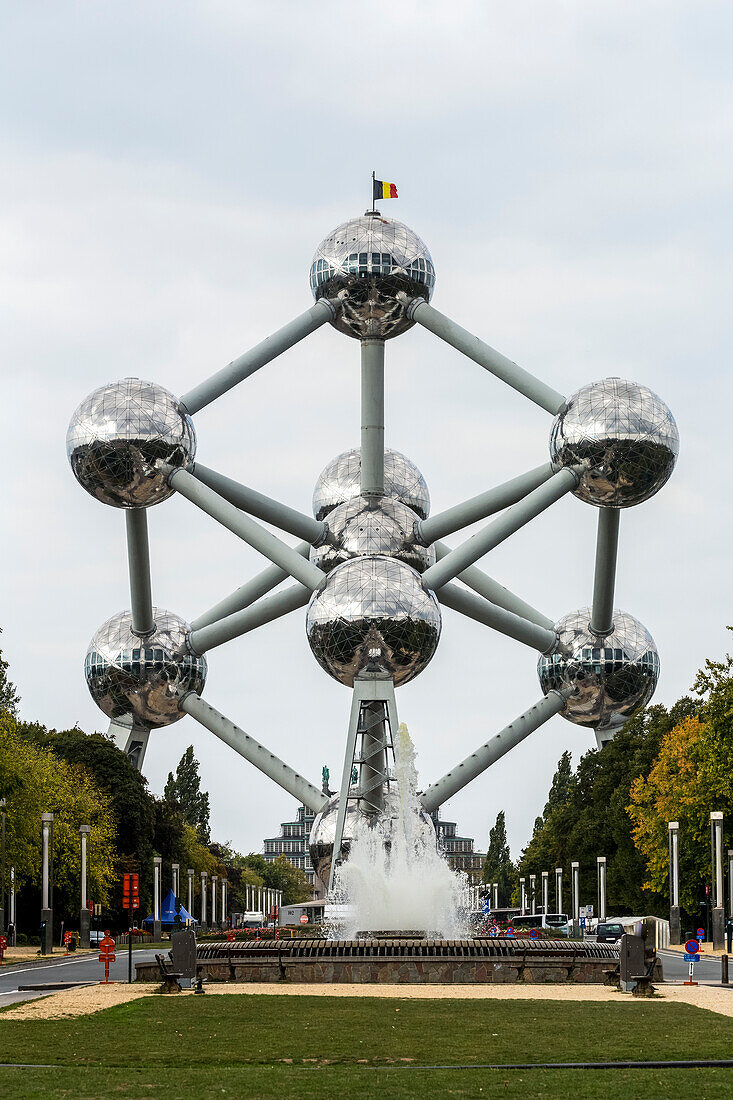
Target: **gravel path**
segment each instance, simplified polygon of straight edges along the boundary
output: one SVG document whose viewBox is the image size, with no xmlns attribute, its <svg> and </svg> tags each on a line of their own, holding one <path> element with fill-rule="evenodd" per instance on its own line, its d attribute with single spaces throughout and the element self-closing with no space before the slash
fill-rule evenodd
<svg viewBox="0 0 733 1100">
<path fill-rule="evenodd" d="M 381 997 L 411 999 L 460 999 L 539 1000 L 587 1002 L 613 1001 L 629 1004 L 634 1003 L 634 998 L 603 985 L 467 985 L 439 986 L 435 985 L 293 984 L 282 985 L 265 983 L 229 984 L 208 985 L 206 995 L 256 995 L 362 997 Z M 159 986 L 155 984 L 136 984 L 112 983 L 61 991 L 44 998 L 27 1002 L 0 1014 L 0 1020 L 58 1019 L 80 1016 L 100 1011 L 112 1006 L 157 993 Z M 687 987 L 681 986 L 658 986 L 659 997 L 653 1004 L 663 1000 L 688 1004 L 728 1016 L 733 1016 L 733 989 L 705 986 Z M 191 991 L 184 991 L 183 996 L 192 996 Z"/>
</svg>

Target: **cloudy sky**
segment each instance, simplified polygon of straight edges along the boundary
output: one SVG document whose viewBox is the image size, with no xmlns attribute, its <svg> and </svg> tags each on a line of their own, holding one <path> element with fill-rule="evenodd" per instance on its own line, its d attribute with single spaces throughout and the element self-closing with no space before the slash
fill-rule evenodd
<svg viewBox="0 0 733 1100">
<path fill-rule="evenodd" d="M 0 307 L 2 311 L 4 487 L 0 605 L 1 643 L 22 697 L 22 715 L 61 728 L 106 729 L 82 679 L 83 654 L 97 625 L 128 605 L 123 514 L 94 501 L 75 483 L 65 459 L 64 436 L 73 409 L 92 388 L 132 373 L 180 394 L 307 307 L 309 261 L 320 238 L 368 204 L 371 172 L 397 183 L 401 197 L 383 208 L 423 236 L 437 265 L 436 306 L 564 393 L 611 374 L 646 383 L 669 403 L 678 420 L 683 448 L 676 472 L 662 494 L 622 515 L 617 604 L 639 618 L 656 638 L 663 667 L 656 699 L 668 704 L 688 689 L 703 658 L 724 653 L 730 612 L 730 234 L 733 8 L 710 2 L 489 3 L 467 0 L 352 4 L 237 0 L 101 3 L 7 4 L 0 44 Z M 426 332 L 414 330 L 387 344 L 387 442 L 415 460 L 428 480 L 435 512 L 546 460 L 551 418 Z M 327 326 L 195 417 L 201 461 L 306 511 L 317 474 L 334 454 L 358 443 L 359 345 Z M 312 660 L 300 612 L 213 652 L 205 696 L 218 708 L 316 782 L 323 763 L 340 770 L 350 697 Z M 440 649 L 426 673 L 398 692 L 398 707 L 416 743 L 423 783 L 436 779 L 540 696 L 532 651 L 446 611 Z M 191 619 L 263 567 L 256 554 L 180 498 L 149 512 L 156 603 Z M 590 601 L 596 512 L 569 496 L 481 563 L 492 575 L 555 618 Z M 212 798 L 213 834 L 245 851 L 257 849 L 293 811 L 293 800 L 187 718 L 152 737 L 144 770 L 155 792 L 191 742 Z M 595 744 L 593 733 L 556 718 L 452 801 L 447 811 L 482 846 L 498 809 L 505 809 L 514 855 L 526 842 L 563 749 L 577 758 Z"/>
</svg>

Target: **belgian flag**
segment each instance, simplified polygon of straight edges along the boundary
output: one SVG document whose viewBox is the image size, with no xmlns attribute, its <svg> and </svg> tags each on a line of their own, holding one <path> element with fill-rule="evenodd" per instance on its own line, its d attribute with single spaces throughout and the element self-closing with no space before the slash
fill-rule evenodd
<svg viewBox="0 0 733 1100">
<path fill-rule="evenodd" d="M 373 200 L 388 199 L 394 199 L 398 198 L 396 183 L 392 183 L 373 179 Z"/>
</svg>

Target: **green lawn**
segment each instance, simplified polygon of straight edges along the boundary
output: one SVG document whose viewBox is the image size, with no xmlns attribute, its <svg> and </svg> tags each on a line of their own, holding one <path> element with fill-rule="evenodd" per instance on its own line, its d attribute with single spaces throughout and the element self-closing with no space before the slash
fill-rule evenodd
<svg viewBox="0 0 733 1100">
<path fill-rule="evenodd" d="M 733 1058 L 733 1020 L 686 1006 L 660 1002 L 586 1003 L 523 1001 L 434 1001 L 231 995 L 224 997 L 150 997 L 91 1016 L 60 1022 L 0 1020 L 0 1062 L 50 1063 L 54 1069 L 0 1070 L 0 1094 L 16 1097 L 170 1097 L 172 1088 L 175 1097 L 341 1097 L 353 1089 L 362 1097 L 460 1096 L 553 1097 L 730 1097 L 733 1093 L 733 1070 L 542 1070 L 424 1069 L 420 1066 L 475 1066 L 481 1063 L 664 1059 L 688 1058 L 694 1044 L 696 1058 Z"/>
</svg>

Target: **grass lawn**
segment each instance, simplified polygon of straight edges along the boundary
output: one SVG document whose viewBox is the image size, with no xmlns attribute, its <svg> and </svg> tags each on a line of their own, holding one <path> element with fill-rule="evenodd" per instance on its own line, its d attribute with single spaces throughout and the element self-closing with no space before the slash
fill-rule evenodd
<svg viewBox="0 0 733 1100">
<path fill-rule="evenodd" d="M 360 1097 L 502 1096 L 509 1097 L 730 1097 L 733 1093 L 733 1070 L 485 1070 L 477 1068 L 420 1069 L 424 1066 L 475 1066 L 481 1063 L 663 1059 L 733 1057 L 733 1020 L 684 1005 L 659 1002 L 589 1003 L 522 1001 L 440 1001 L 229 995 L 225 997 L 148 997 L 91 1016 L 60 1021 L 0 1021 L 0 1062 L 50 1063 L 54 1069 L 0 1069 L 0 1096 L 57 1098 L 142 1097 L 341 1097 L 356 1088 Z"/>
</svg>

